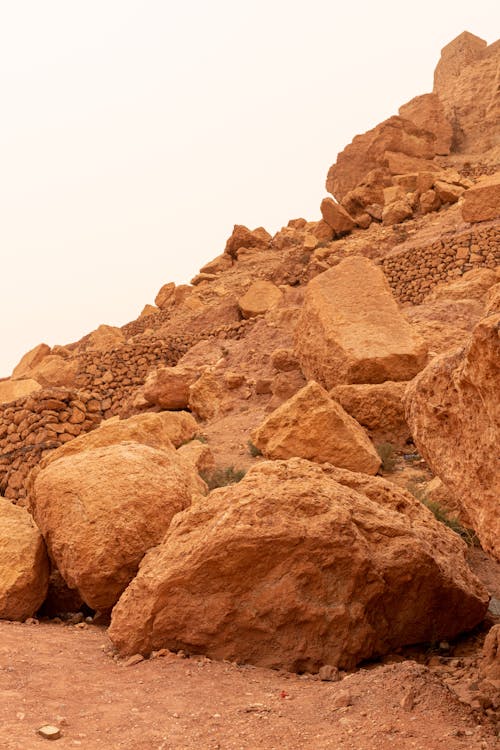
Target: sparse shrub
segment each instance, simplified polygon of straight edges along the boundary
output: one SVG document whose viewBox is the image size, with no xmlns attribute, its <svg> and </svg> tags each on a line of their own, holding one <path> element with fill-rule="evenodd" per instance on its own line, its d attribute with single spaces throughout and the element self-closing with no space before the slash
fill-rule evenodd
<svg viewBox="0 0 500 750">
<path fill-rule="evenodd" d="M 248 439 L 247 444 L 249 453 L 254 457 L 257 457 L 262 456 L 262 451 L 254 445 L 252 441 Z"/>
<path fill-rule="evenodd" d="M 396 457 L 394 447 L 390 442 L 386 442 L 378 445 L 376 449 L 382 461 L 382 469 L 387 472 L 391 472 L 394 471 L 396 464 Z"/>
<path fill-rule="evenodd" d="M 473 546 L 477 544 L 477 538 L 473 530 L 464 527 L 458 519 L 454 516 L 450 516 L 445 508 L 437 502 L 429 499 L 425 492 L 424 488 L 414 481 L 411 481 L 406 485 L 409 492 L 432 512 L 436 519 L 445 525 L 464 539 L 469 546 Z"/>
<path fill-rule="evenodd" d="M 206 472 L 200 472 L 200 475 L 207 485 L 210 490 L 226 486 L 237 483 L 245 476 L 246 472 L 245 470 L 236 470 L 232 465 L 223 469 L 218 469 L 210 473 Z"/>
<path fill-rule="evenodd" d="M 205 444 L 209 442 L 206 436 L 202 434 L 198 434 L 182 442 L 179 447 L 181 447 L 190 443 L 196 440 L 200 442 Z"/>
</svg>

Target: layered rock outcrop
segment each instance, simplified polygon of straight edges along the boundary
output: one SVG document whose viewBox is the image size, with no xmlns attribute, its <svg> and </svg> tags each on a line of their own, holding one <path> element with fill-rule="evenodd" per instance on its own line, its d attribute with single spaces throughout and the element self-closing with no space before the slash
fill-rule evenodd
<svg viewBox="0 0 500 750">
<path fill-rule="evenodd" d="M 289 461 L 266 462 L 253 468 L 238 485 L 219 489 L 175 518 L 163 543 L 147 554 L 137 575 L 113 610 L 109 634 L 120 654 L 148 653 L 157 648 L 183 649 L 216 658 L 299 671 L 317 671 L 323 664 L 351 668 L 362 660 L 405 644 L 452 636 L 482 620 L 489 596 L 464 563 L 464 544 L 458 536 L 441 525 L 416 499 L 382 480 L 293 459 Z"/>
<path fill-rule="evenodd" d="M 409 386 L 405 396 L 406 416 L 416 445 L 432 469 L 462 504 L 484 548 L 500 559 L 500 515 L 499 511 L 500 475 L 498 460 L 498 437 L 500 430 L 500 405 L 498 397 L 498 388 L 500 368 L 500 313 L 494 313 L 480 320 L 466 346 L 435 359 Z"/>
<path fill-rule="evenodd" d="M 399 310 L 382 271 L 366 258 L 355 256 L 346 259 L 333 268 L 312 279 L 307 286 L 304 303 L 296 331 L 296 351 L 304 374 L 329 389 L 343 383 L 379 383 L 387 380 L 404 381 L 410 379 L 425 366 L 427 350 L 424 342 L 413 331 Z"/>
</svg>

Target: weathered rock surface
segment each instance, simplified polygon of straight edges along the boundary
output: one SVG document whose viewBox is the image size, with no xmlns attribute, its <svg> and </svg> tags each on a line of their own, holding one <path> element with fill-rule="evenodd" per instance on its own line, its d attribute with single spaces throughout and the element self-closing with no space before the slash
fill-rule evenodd
<svg viewBox="0 0 500 750">
<path fill-rule="evenodd" d="M 399 115 L 404 118 L 414 123 L 417 127 L 430 132 L 434 135 L 435 140 L 434 147 L 436 154 L 443 155 L 449 154 L 452 141 L 453 131 L 452 127 L 445 113 L 443 105 L 436 93 L 431 93 L 418 96 L 399 108 Z"/>
<path fill-rule="evenodd" d="M 18 399 L 36 392 L 42 389 L 42 386 L 36 381 L 32 379 L 16 380 L 8 379 L 0 382 L 0 404 L 9 403 Z"/>
<path fill-rule="evenodd" d="M 355 222 L 343 206 L 337 203 L 330 198 L 324 198 L 320 207 L 323 219 L 333 230 L 337 236 L 341 236 L 350 232 L 355 226 Z"/>
<path fill-rule="evenodd" d="M 246 292 L 238 301 L 239 307 L 244 318 L 251 318 L 264 314 L 281 302 L 283 298 L 283 293 L 276 285 L 269 281 L 259 280 L 252 283 Z"/>
<path fill-rule="evenodd" d="M 479 180 L 477 184 L 465 192 L 462 210 L 462 215 L 464 220 L 472 223 L 493 219 L 500 217 L 500 171 L 492 175 Z"/>
<path fill-rule="evenodd" d="M 216 658 L 299 671 L 316 671 L 324 664 L 351 669 L 358 662 L 406 644 L 453 636 L 479 622 L 487 609 L 488 595 L 464 562 L 465 545 L 459 537 L 441 524 L 416 499 L 382 480 L 295 460 L 262 463 L 251 469 L 239 484 L 217 490 L 175 518 L 163 543 L 147 554 L 138 573 L 114 609 L 109 635 L 121 654 L 147 653 L 162 647 L 200 653 Z"/>
<path fill-rule="evenodd" d="M 496 681 L 500 681 L 500 625 L 498 624 L 493 626 L 486 636 L 483 648 L 483 657 L 480 668 L 481 676 L 489 680 Z"/>
<path fill-rule="evenodd" d="M 435 359 L 409 386 L 405 396 L 406 415 L 416 446 L 429 465 L 459 500 L 470 519 L 483 547 L 500 559 L 500 515 L 499 511 L 500 475 L 498 464 L 498 436 L 500 429 L 500 403 L 498 397 L 498 388 L 500 368 L 500 312 L 488 316 L 479 322 L 465 348 L 456 350 Z"/>
<path fill-rule="evenodd" d="M 50 354 L 45 357 L 35 366 L 29 372 L 30 378 L 34 379 L 44 387 L 73 387 L 78 368 L 78 364 L 76 360 L 67 359 L 58 355 Z"/>
<path fill-rule="evenodd" d="M 42 361 L 45 357 L 51 353 L 50 347 L 46 343 L 41 343 L 26 353 L 21 359 L 18 364 L 14 369 L 12 373 L 12 378 L 19 378 L 27 376 L 30 370 Z"/>
<path fill-rule="evenodd" d="M 365 257 L 354 256 L 344 260 L 336 266 L 311 280 L 307 286 L 304 304 L 296 330 L 296 352 L 305 376 L 316 380 L 328 390 L 341 383 L 378 383 L 387 380 L 410 380 L 426 363 L 426 346 L 399 311 L 383 272 Z"/>
<path fill-rule="evenodd" d="M 31 511 L 45 538 L 50 555 L 69 587 L 77 590 L 88 605 L 95 609 L 106 609 L 112 607 L 135 574 L 139 563 L 146 550 L 160 542 L 174 515 L 189 505 L 194 494 L 206 492 L 204 482 L 171 450 L 160 449 L 137 443 L 124 442 L 91 449 L 58 458 L 40 470 L 35 479 L 30 497 Z"/>
<path fill-rule="evenodd" d="M 163 409 L 169 410 L 186 409 L 189 401 L 189 388 L 196 380 L 200 373 L 196 369 L 178 365 L 174 367 L 161 367 L 156 369 L 149 373 L 144 384 L 143 393 L 145 400 L 150 404 L 158 406 Z"/>
<path fill-rule="evenodd" d="M 23 620 L 34 615 L 44 600 L 47 591 L 49 575 L 49 564 L 44 541 L 32 518 L 25 509 L 15 506 L 8 500 L 0 496 L 0 619 Z"/>
<path fill-rule="evenodd" d="M 125 337 L 120 328 L 102 324 L 88 336 L 87 348 L 96 351 L 106 351 L 120 346 L 125 341 Z"/>
<path fill-rule="evenodd" d="M 426 302 L 432 302 L 442 300 L 480 300 L 484 299 L 488 291 L 497 281 L 497 277 L 494 270 L 487 268 L 478 268 L 467 272 L 461 277 L 446 284 L 440 284 L 429 293 L 426 298 Z"/>
<path fill-rule="evenodd" d="M 399 382 L 387 381 L 380 384 L 365 384 L 343 385 L 337 386 L 330 391 L 330 396 L 340 403 L 344 410 L 368 431 L 375 444 L 386 442 L 404 444 L 410 436 L 410 431 L 405 419 L 403 401 L 403 396 L 407 386 L 407 382 Z"/>
<path fill-rule="evenodd" d="M 284 459 L 296 456 L 322 463 L 327 462 L 350 470 L 375 474 L 379 469 L 381 461 L 365 432 L 355 420 L 347 414 L 341 406 L 329 397 L 327 392 L 315 382 L 310 382 L 290 399 L 279 406 L 251 435 L 253 442 L 267 458 Z"/>
<path fill-rule="evenodd" d="M 243 225 L 234 225 L 233 232 L 226 243 L 225 252 L 233 258 L 237 257 L 238 252 L 241 248 L 263 250 L 267 249 L 270 245 L 272 237 L 264 228 L 260 227 L 254 230 L 250 230 Z"/>
</svg>

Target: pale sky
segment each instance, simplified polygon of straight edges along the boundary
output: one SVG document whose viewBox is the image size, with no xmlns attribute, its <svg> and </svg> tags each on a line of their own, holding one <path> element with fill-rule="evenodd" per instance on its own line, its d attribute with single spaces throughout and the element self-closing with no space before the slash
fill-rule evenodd
<svg viewBox="0 0 500 750">
<path fill-rule="evenodd" d="M 102 323 L 121 325 L 136 317 L 166 281 L 188 282 L 203 264 L 221 252 L 235 222 L 275 232 L 291 218 L 317 219 L 328 167 L 351 139 L 394 113 L 407 100 L 432 90 L 432 75 L 442 47 L 465 29 L 491 42 L 499 36 L 500 4 L 497 0 L 422 0 L 418 2 L 308 0 L 215 0 L 183 2 L 149 0 L 0 0 L 0 249 L 2 285 L 0 300 L 0 376 L 7 376 L 24 352 L 43 341 L 51 345 L 73 342 Z"/>
</svg>

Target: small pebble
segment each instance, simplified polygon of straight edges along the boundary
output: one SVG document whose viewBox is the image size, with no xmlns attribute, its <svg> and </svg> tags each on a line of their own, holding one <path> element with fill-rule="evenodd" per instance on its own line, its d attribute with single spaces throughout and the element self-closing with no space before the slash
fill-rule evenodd
<svg viewBox="0 0 500 750">
<path fill-rule="evenodd" d="M 51 740 L 55 740 L 61 738 L 61 732 L 59 728 L 55 726 L 50 725 L 41 726 L 37 731 L 38 734 L 45 739 Z"/>
</svg>

